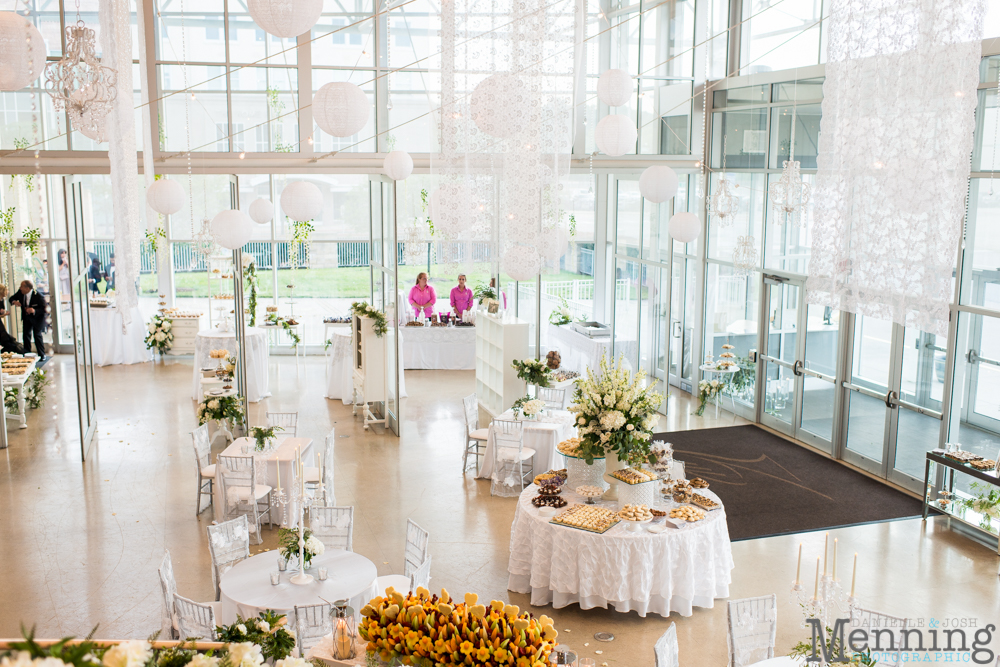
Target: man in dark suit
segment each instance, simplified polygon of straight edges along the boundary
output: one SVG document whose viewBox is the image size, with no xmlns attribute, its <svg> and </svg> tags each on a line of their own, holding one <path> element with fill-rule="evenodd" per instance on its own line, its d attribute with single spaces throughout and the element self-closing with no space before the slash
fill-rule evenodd
<svg viewBox="0 0 1000 667">
<path fill-rule="evenodd" d="M 26 352 L 30 351 L 32 334 L 34 334 L 35 346 L 40 362 L 45 360 L 45 349 L 42 335 L 45 323 L 46 303 L 44 297 L 35 290 L 31 281 L 23 280 L 20 286 L 20 290 L 9 298 L 12 306 L 16 305 L 21 308 L 21 314 L 23 334 L 23 345 Z"/>
</svg>

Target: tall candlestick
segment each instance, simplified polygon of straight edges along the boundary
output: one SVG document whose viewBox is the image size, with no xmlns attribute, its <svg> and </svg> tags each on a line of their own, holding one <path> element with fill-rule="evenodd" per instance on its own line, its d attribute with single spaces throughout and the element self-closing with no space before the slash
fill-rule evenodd
<svg viewBox="0 0 1000 667">
<path fill-rule="evenodd" d="M 834 580 L 838 577 L 836 576 L 837 568 L 837 555 L 838 539 L 835 537 L 833 551 L 832 569 L 831 573 Z"/>
<path fill-rule="evenodd" d="M 281 466 L 280 460 L 276 460 L 277 483 L 277 491 L 280 495 L 281 488 L 280 477 L 280 464 Z"/>
<path fill-rule="evenodd" d="M 826 532 L 825 537 L 824 545 L 823 564 L 823 574 L 826 575 L 827 573 L 827 561 L 829 536 L 829 532 Z"/>
<path fill-rule="evenodd" d="M 813 599 L 818 599 L 818 589 L 820 578 L 820 562 L 821 558 L 817 557 L 816 576 L 816 580 Z"/>
<path fill-rule="evenodd" d="M 851 593 L 850 595 L 852 598 L 855 597 L 855 591 L 857 568 L 857 558 L 858 554 L 855 552 L 854 557 L 853 573 L 852 578 Z"/>
<path fill-rule="evenodd" d="M 801 564 L 803 544 L 800 542 L 798 553 L 798 558 L 796 574 L 795 581 L 795 585 L 798 586 L 800 582 L 800 578 Z"/>
</svg>

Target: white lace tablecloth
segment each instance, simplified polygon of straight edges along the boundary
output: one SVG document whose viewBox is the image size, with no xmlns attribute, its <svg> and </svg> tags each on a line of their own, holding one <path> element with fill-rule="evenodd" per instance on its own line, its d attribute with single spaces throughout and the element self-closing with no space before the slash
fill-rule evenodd
<svg viewBox="0 0 1000 667">
<path fill-rule="evenodd" d="M 287 491 L 287 486 L 293 482 L 293 464 L 296 448 L 300 449 L 305 466 L 315 466 L 312 438 L 276 437 L 277 446 L 273 449 L 261 452 L 254 451 L 255 443 L 254 438 L 244 437 L 235 439 L 220 455 L 225 456 L 246 456 L 252 454 L 257 461 L 256 472 L 256 483 L 270 486 L 277 492 L 279 467 L 282 489 Z M 215 483 L 213 487 L 213 508 L 215 520 L 220 522 L 224 520 L 225 505 L 221 493 L 221 484 Z M 297 503 L 290 503 L 287 511 L 289 519 L 286 524 L 297 525 Z M 276 506 L 274 523 L 281 522 L 282 507 Z M 248 453 L 242 452 L 245 444 L 248 448 Z"/>
<path fill-rule="evenodd" d="M 558 443 L 575 435 L 574 416 L 569 412 L 558 410 L 534 420 L 524 420 L 524 447 L 534 449 L 533 468 L 536 475 L 551 469 L 564 469 L 563 458 L 557 449 Z M 482 464 L 478 477 L 488 479 L 492 476 L 493 466 L 494 430 L 491 424 Z M 506 420 L 513 419 L 513 412 L 507 411 L 498 418 Z"/>
<path fill-rule="evenodd" d="M 146 348 L 144 340 L 148 332 L 139 309 L 136 307 L 131 310 L 131 321 L 123 334 L 122 327 L 122 316 L 118 308 L 94 308 L 90 309 L 91 343 L 94 362 L 97 366 L 143 363 L 152 360 L 152 352 Z"/>
<path fill-rule="evenodd" d="M 246 327 L 247 401 L 256 402 L 271 395 L 269 390 L 268 363 L 269 356 L 266 330 L 254 327 Z M 201 388 L 202 368 L 214 367 L 218 366 L 218 360 L 209 358 L 209 352 L 214 349 L 227 349 L 231 355 L 235 355 L 237 348 L 235 331 L 224 332 L 217 329 L 206 330 L 196 334 L 193 375 L 193 400 L 200 401 L 204 398 Z"/>
<path fill-rule="evenodd" d="M 530 501 L 538 492 L 533 484 L 521 494 L 513 523 L 508 567 L 509 577 L 508 590 L 531 595 L 531 604 L 538 606 L 551 604 L 557 609 L 576 603 L 583 609 L 612 607 L 619 612 L 637 611 L 640 617 L 652 612 L 665 617 L 674 612 L 690 617 L 694 606 L 712 608 L 715 599 L 728 597 L 733 561 L 724 508 L 707 513 L 705 520 L 675 528 L 670 525 L 661 534 L 629 532 L 621 522 L 602 535 L 549 523 L 551 518 L 541 516 Z M 584 501 L 577 494 L 565 488 L 562 495 L 571 504 Z M 617 510 L 617 502 L 597 501 L 601 505 Z M 677 507 L 673 500 L 663 500 L 662 509 Z M 710 491 L 703 494 L 719 501 Z"/>
<path fill-rule="evenodd" d="M 401 346 L 401 351 L 405 369 L 475 370 L 475 357 L 476 331 L 475 327 L 406 327 L 399 327 Z"/>
<path fill-rule="evenodd" d="M 292 614 L 295 606 L 322 604 L 326 600 L 331 602 L 344 599 L 350 600 L 350 606 L 358 611 L 376 595 L 375 583 L 377 572 L 375 564 L 360 554 L 340 550 L 328 549 L 324 554 L 312 560 L 312 568 L 307 571 L 315 577 L 317 568 L 324 567 L 328 569 L 328 579 L 324 581 L 315 580 L 305 585 L 292 584 L 289 580 L 296 572 L 291 570 L 281 573 L 279 585 L 271 585 L 269 574 L 278 571 L 278 551 L 270 551 L 255 555 L 239 563 L 223 575 L 220 583 L 221 597 L 221 611 L 217 620 L 217 624 L 233 624 L 238 614 L 244 618 L 255 617 L 262 611 L 269 609 Z"/>
<path fill-rule="evenodd" d="M 624 354 L 623 367 L 633 370 L 630 360 L 636 357 L 637 341 L 618 338 L 615 342 L 615 354 L 613 360 L 611 353 L 611 336 L 592 338 L 573 330 L 569 324 L 559 326 L 547 324 L 548 341 L 547 346 L 548 351 L 557 350 L 560 354 L 562 368 L 576 371 L 584 375 L 587 368 L 598 370 L 602 352 L 607 354 L 609 362 L 617 359 L 619 355 Z"/>
<path fill-rule="evenodd" d="M 341 399 L 345 405 L 352 403 L 353 376 L 353 366 L 351 358 L 352 336 L 350 329 L 333 329 L 328 338 L 331 342 L 327 352 L 327 386 L 326 399 Z"/>
</svg>

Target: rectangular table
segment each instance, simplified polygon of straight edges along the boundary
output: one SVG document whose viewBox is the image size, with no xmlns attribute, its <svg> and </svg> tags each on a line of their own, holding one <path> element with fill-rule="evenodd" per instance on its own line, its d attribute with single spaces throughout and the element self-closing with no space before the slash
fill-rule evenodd
<svg viewBox="0 0 1000 667">
<path fill-rule="evenodd" d="M 278 473 L 280 467 L 280 479 L 283 490 L 293 482 L 293 465 L 296 447 L 300 449 L 304 465 L 314 466 L 314 455 L 311 438 L 286 437 L 279 439 L 278 447 L 269 452 L 252 452 L 257 460 L 257 484 L 267 484 L 277 491 Z M 255 439 L 246 437 L 236 438 L 219 456 L 248 456 L 243 451 L 243 445 L 248 445 L 251 452 L 255 446 Z M 221 495 L 221 485 L 216 482 L 213 486 L 213 506 L 216 521 L 224 521 L 224 500 Z M 295 508 L 290 504 L 288 508 L 289 517 L 294 519 L 287 524 L 294 524 Z"/>
<path fill-rule="evenodd" d="M 399 330 L 404 369 L 471 370 L 475 370 L 476 327 L 413 327 L 401 326 Z"/>
<path fill-rule="evenodd" d="M 533 468 L 536 475 L 551 469 L 564 469 L 563 457 L 557 450 L 558 443 L 575 435 L 574 416 L 569 412 L 558 410 L 549 415 L 541 417 L 538 421 L 530 420 L 524 421 L 524 447 L 534 449 Z M 491 423 L 482 465 L 477 478 L 490 479 L 493 471 L 493 449 L 495 445 L 494 429 Z M 498 418 L 506 420 L 513 419 L 513 412 L 507 411 Z"/>
</svg>

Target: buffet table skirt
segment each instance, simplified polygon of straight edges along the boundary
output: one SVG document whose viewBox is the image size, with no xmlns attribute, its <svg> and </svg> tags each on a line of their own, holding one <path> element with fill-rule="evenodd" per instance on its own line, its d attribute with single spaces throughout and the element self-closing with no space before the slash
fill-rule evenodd
<svg viewBox="0 0 1000 667">
<path fill-rule="evenodd" d="M 683 524 L 681 528 L 668 527 L 661 534 L 629 532 L 621 522 L 602 535 L 553 524 L 530 504 L 538 489 L 532 484 L 520 495 L 513 524 L 508 567 L 510 591 L 531 595 L 531 605 L 561 608 L 577 602 L 582 609 L 611 607 L 620 612 L 635 611 L 641 616 L 652 613 L 667 617 L 671 612 L 690 617 L 694 607 L 713 607 L 715 599 L 728 597 L 733 561 L 724 508 L 709 512 L 703 521 Z M 571 504 L 584 501 L 571 490 L 563 490 L 563 497 Z M 617 510 L 617 502 L 599 501 L 601 505 Z M 664 500 L 661 509 L 677 506 L 672 500 Z M 706 495 L 718 500 L 711 492 L 702 491 Z"/>
<path fill-rule="evenodd" d="M 375 596 L 377 571 L 375 564 L 360 554 L 341 550 L 328 549 L 324 554 L 312 560 L 312 569 L 307 571 L 316 577 L 316 568 L 323 567 L 328 568 L 328 579 L 322 582 L 317 579 L 305 585 L 292 584 L 289 580 L 296 572 L 290 569 L 281 573 L 279 585 L 271 585 L 268 574 L 277 570 L 278 551 L 268 551 L 251 557 L 237 564 L 222 576 L 220 586 L 221 611 L 216 623 L 228 625 L 236 622 L 238 615 L 244 618 L 257 617 L 260 612 L 269 609 L 294 616 L 294 607 L 321 604 L 325 601 L 348 600 L 352 609 L 359 610 Z"/>
<path fill-rule="evenodd" d="M 327 386 L 326 399 L 340 399 L 345 404 L 352 404 L 353 378 L 353 367 L 351 357 L 352 336 L 350 329 L 334 329 L 328 338 L 331 343 L 328 350 L 327 369 Z"/>
<path fill-rule="evenodd" d="M 548 351 L 557 350 L 560 354 L 562 368 L 576 371 L 584 375 L 587 369 L 598 370 L 602 353 L 607 354 L 609 362 L 616 360 L 620 355 L 624 355 L 623 367 L 633 371 L 631 360 L 636 357 L 637 344 L 635 340 L 625 340 L 620 338 L 615 341 L 615 350 L 614 359 L 612 358 L 610 337 L 602 337 L 592 338 L 573 330 L 569 324 L 559 326 L 547 324 L 548 344 Z"/>
<path fill-rule="evenodd" d="M 95 364 L 99 366 L 142 363 L 152 360 L 152 351 L 146 348 L 145 339 L 148 332 L 138 306 L 131 309 L 131 321 L 123 333 L 121 312 L 116 308 L 90 308 L 91 344 Z"/>
<path fill-rule="evenodd" d="M 541 416 L 537 421 L 528 420 L 524 422 L 524 447 L 534 449 L 535 453 L 532 461 L 535 474 L 540 474 L 552 469 L 561 469 L 565 467 L 562 456 L 557 449 L 558 443 L 575 435 L 574 417 L 571 413 L 563 411 L 553 411 L 552 414 Z M 478 478 L 490 479 L 493 471 L 494 428 L 491 423 L 483 459 Z M 500 415 L 500 419 L 509 420 L 513 419 L 513 413 L 508 411 Z"/>
<path fill-rule="evenodd" d="M 403 326 L 399 328 L 404 369 L 471 370 L 475 370 L 475 357 L 476 331 L 475 327 L 407 327 Z"/>
<path fill-rule="evenodd" d="M 262 452 L 253 451 L 252 455 L 257 459 L 256 484 L 271 486 L 276 493 L 278 485 L 278 466 L 280 466 L 280 478 L 283 490 L 287 490 L 287 486 L 293 479 L 293 465 L 296 448 L 300 449 L 304 465 L 315 467 L 312 438 L 280 437 L 276 438 L 277 446 L 273 449 Z M 241 437 L 234 440 L 220 455 L 225 456 L 249 456 L 242 449 L 245 444 L 252 450 L 255 446 L 255 439 L 246 437 Z M 224 522 L 225 505 L 221 491 L 221 484 L 213 482 L 213 508 L 215 521 Z M 289 525 L 297 525 L 297 503 L 288 504 L 287 511 Z M 282 523 L 282 507 L 275 503 L 275 516 L 271 519 L 275 523 Z"/>
<path fill-rule="evenodd" d="M 269 360 L 267 334 L 265 330 L 253 327 L 246 327 L 247 377 L 247 401 L 256 402 L 271 395 L 269 389 L 268 364 Z M 218 365 L 218 360 L 211 359 L 209 354 L 212 349 L 227 349 L 231 355 L 235 355 L 237 349 L 235 331 L 224 332 L 217 329 L 197 332 L 195 343 L 193 378 L 193 400 L 200 401 L 205 397 L 201 388 L 202 368 L 214 367 Z"/>
</svg>

